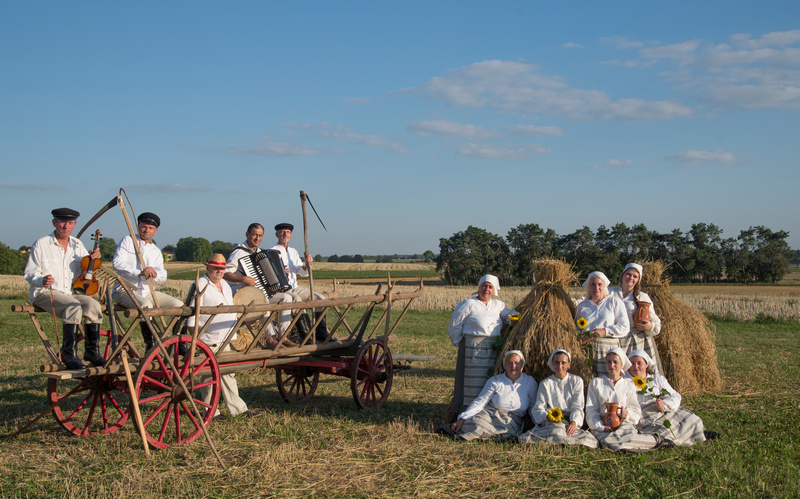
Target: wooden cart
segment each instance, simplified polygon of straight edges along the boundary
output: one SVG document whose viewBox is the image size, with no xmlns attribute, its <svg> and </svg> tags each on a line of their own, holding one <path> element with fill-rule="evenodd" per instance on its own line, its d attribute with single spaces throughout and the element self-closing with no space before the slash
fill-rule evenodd
<svg viewBox="0 0 800 499">
<path fill-rule="evenodd" d="M 105 343 L 106 366 L 67 371 L 58 361 L 57 348 L 53 348 L 37 316 L 45 312 L 30 305 L 13 306 L 12 310 L 28 314 L 52 362 L 40 367 L 47 380 L 47 398 L 56 421 L 74 435 L 95 435 L 116 432 L 132 415 L 140 414 L 143 437 L 154 449 L 194 441 L 211 422 L 220 399 L 221 375 L 239 371 L 272 368 L 280 395 L 288 403 L 306 402 L 315 394 L 320 373 L 349 378 L 352 395 L 359 408 L 366 409 L 381 407 L 389 397 L 394 371 L 409 367 L 394 364 L 388 343 L 414 299 L 424 292 L 422 284 L 413 292 L 394 292 L 390 279 L 385 288 L 380 284 L 374 294 L 303 302 L 302 307 L 320 310 L 332 325 L 330 338 L 317 343 L 312 332 L 298 347 L 286 348 L 283 344 L 292 327 L 280 337 L 276 349 L 261 348 L 267 324 L 282 310 L 298 308 L 298 303 L 135 309 L 103 306 L 111 324 L 110 330 L 102 331 L 101 346 Z M 228 350 L 233 334 L 221 345 L 209 346 L 199 339 L 205 328 L 191 328 L 187 334 L 172 334 L 187 317 L 200 314 L 214 316 L 221 313 L 238 313 L 240 318 L 232 331 L 240 330 L 252 316 L 264 317 L 249 328 L 253 337 L 237 350 Z M 157 333 L 157 346 L 145 352 L 139 351 L 130 341 L 140 321 L 147 321 Z M 393 310 L 403 304 L 402 312 L 393 318 Z M 361 314 L 353 325 L 347 321 Z M 292 326 L 298 321 L 299 314 L 293 318 Z"/>
</svg>

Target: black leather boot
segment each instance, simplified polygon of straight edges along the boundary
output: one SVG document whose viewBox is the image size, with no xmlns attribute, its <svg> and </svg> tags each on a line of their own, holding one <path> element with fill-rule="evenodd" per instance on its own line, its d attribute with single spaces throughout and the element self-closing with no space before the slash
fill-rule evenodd
<svg viewBox="0 0 800 499">
<path fill-rule="evenodd" d="M 299 342 L 303 342 L 309 336 L 310 332 L 311 323 L 308 315 L 306 312 L 302 312 L 299 319 L 295 323 L 298 333 L 299 337 Z"/>
<path fill-rule="evenodd" d="M 155 347 L 155 342 L 151 331 L 148 325 L 141 321 L 139 325 L 145 344 L 145 351 L 148 351 L 154 347 Z"/>
<path fill-rule="evenodd" d="M 90 362 L 97 366 L 104 366 L 107 360 L 100 354 L 98 349 L 99 345 L 100 331 L 100 324 L 90 324 L 86 323 L 85 328 L 86 334 L 83 360 Z"/>
<path fill-rule="evenodd" d="M 327 328 L 326 321 L 326 317 L 322 317 L 321 321 L 320 321 L 315 329 L 315 335 L 317 342 L 323 342 L 327 339 L 330 334 Z M 315 312 L 315 321 L 318 320 L 322 312 Z"/>
<path fill-rule="evenodd" d="M 69 369 L 85 369 L 84 364 L 79 359 L 76 354 L 77 324 L 63 324 L 62 330 L 63 336 L 62 346 L 60 350 L 62 363 Z"/>
</svg>

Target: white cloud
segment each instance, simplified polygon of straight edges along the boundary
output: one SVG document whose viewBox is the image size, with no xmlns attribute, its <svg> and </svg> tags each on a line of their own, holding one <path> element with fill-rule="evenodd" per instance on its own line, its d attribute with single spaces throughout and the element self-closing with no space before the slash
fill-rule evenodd
<svg viewBox="0 0 800 499">
<path fill-rule="evenodd" d="M 331 138 L 335 140 L 352 143 L 356 143 L 371 147 L 385 148 L 394 152 L 404 154 L 408 152 L 407 148 L 396 142 L 392 142 L 378 135 L 367 135 L 350 132 L 345 132 L 347 133 L 325 130 L 321 130 L 318 135 L 327 138 Z"/>
<path fill-rule="evenodd" d="M 685 165 L 691 165 L 709 163 L 719 163 L 725 165 L 731 165 L 736 164 L 737 160 L 734 154 L 717 149 L 717 151 L 713 151 L 691 150 L 682 152 L 665 158 L 664 160 L 678 162 Z"/>
<path fill-rule="evenodd" d="M 45 183 L 0 183 L 0 187 L 8 189 L 19 190 L 31 190 L 40 191 L 55 190 L 59 191 L 64 190 L 63 186 Z"/>
<path fill-rule="evenodd" d="M 570 88 L 563 78 L 537 74 L 537 66 L 515 62 L 494 60 L 473 64 L 448 71 L 442 76 L 436 77 L 416 89 L 453 106 L 472 107 L 483 107 L 490 106 L 499 112 L 559 116 L 580 120 L 601 119 L 605 120 L 624 119 L 633 121 L 667 119 L 691 115 L 691 108 L 672 102 L 626 99 L 615 101 L 602 91 Z"/>
<path fill-rule="evenodd" d="M 762 48 L 768 46 L 782 46 L 789 45 L 800 42 L 800 30 L 792 30 L 783 32 L 771 32 L 764 35 L 760 39 L 753 40 L 751 34 L 736 34 L 731 36 L 731 40 L 738 46 L 743 48 L 754 49 Z"/>
<path fill-rule="evenodd" d="M 339 149 L 327 147 L 317 147 L 305 146 L 281 142 L 272 142 L 270 141 L 248 147 L 235 147 L 228 149 L 228 153 L 234 155 L 253 155 L 276 156 L 313 156 L 325 154 L 340 154 L 344 152 Z"/>
<path fill-rule="evenodd" d="M 604 163 L 606 166 L 617 167 L 624 167 L 633 165 L 633 162 L 630 160 L 618 160 L 611 158 Z"/>
<path fill-rule="evenodd" d="M 476 144 L 467 144 L 460 147 L 456 154 L 462 156 L 473 157 L 485 159 L 514 160 L 526 159 L 532 152 L 525 148 L 511 149 L 480 146 Z"/>
<path fill-rule="evenodd" d="M 547 126 L 521 125 L 502 125 L 501 128 L 510 132 L 515 135 L 528 136 L 563 136 L 564 134 L 563 130 L 559 127 Z"/>
<path fill-rule="evenodd" d="M 344 98 L 343 101 L 345 103 L 361 105 L 370 104 L 372 101 L 372 99 L 368 97 L 351 97 L 349 98 Z"/>
<path fill-rule="evenodd" d="M 309 123 L 289 122 L 284 122 L 279 124 L 279 126 L 296 130 L 314 130 L 314 125 Z"/>
<path fill-rule="evenodd" d="M 615 36 L 617 37 L 603 37 L 599 39 L 602 41 L 611 44 L 621 49 L 640 48 L 644 46 L 644 42 L 639 41 L 631 40 L 625 37 Z"/>
<path fill-rule="evenodd" d="M 640 53 L 644 58 L 651 59 L 672 59 L 682 64 L 687 64 L 695 60 L 696 52 L 701 44 L 701 40 L 690 40 L 681 43 L 642 48 Z"/>
<path fill-rule="evenodd" d="M 572 42 L 567 42 L 562 45 L 563 48 L 571 49 L 582 48 L 583 46 L 581 44 Z"/>
<path fill-rule="evenodd" d="M 423 136 L 437 136 L 443 138 L 464 138 L 470 140 L 486 140 L 495 138 L 500 135 L 496 132 L 476 125 L 456 123 L 451 121 L 442 119 L 443 120 L 421 121 L 414 122 L 408 125 L 407 130 Z"/>
</svg>

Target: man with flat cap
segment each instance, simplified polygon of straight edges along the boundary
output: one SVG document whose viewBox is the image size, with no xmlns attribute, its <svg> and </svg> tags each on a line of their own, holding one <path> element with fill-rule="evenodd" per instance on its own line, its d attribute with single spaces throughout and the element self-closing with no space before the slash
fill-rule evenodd
<svg viewBox="0 0 800 499">
<path fill-rule="evenodd" d="M 157 283 L 162 283 L 166 280 L 167 276 L 161 251 L 152 241 L 160 225 L 160 219 L 156 214 L 149 212 L 143 212 L 137 218 L 138 241 L 134 241 L 130 235 L 124 237 L 120 242 L 116 250 L 112 263 L 113 267 L 118 274 L 132 285 L 134 289 L 132 295 L 142 308 L 150 308 L 155 307 L 156 299 L 159 307 L 180 307 L 184 305 L 181 300 L 159 291 L 155 291 L 155 300 L 150 291 L 148 278 Z M 136 304 L 131 299 L 127 293 L 117 285 L 113 292 L 113 299 L 121 305 L 127 308 L 136 308 Z M 155 343 L 149 326 L 142 322 L 140 326 L 147 350 L 154 347 Z M 145 265 L 143 269 L 137 255 L 135 246 L 137 243 Z"/>
<path fill-rule="evenodd" d="M 304 301 L 310 299 L 310 289 L 298 286 L 297 280 L 297 276 L 309 276 L 308 265 L 314 261 L 311 255 L 305 255 L 305 261 L 301 259 L 297 250 L 288 246 L 290 240 L 291 240 L 294 227 L 291 223 L 280 223 L 275 226 L 276 236 L 279 242 L 271 248 L 280 252 L 282 261 L 284 265 L 288 279 L 288 284 L 292 286 L 292 290 L 286 293 L 293 297 L 294 301 Z M 315 331 L 316 341 L 324 341 L 327 337 L 329 333 L 326 326 L 326 320 L 324 316 Z M 314 300 L 323 300 L 327 297 L 318 292 L 314 292 Z M 315 321 L 323 311 L 321 309 L 315 309 Z"/>
<path fill-rule="evenodd" d="M 86 341 L 84 349 L 84 359 L 99 366 L 105 365 L 105 360 L 98 350 L 100 324 L 103 320 L 100 302 L 91 297 L 75 292 L 72 287 L 74 281 L 81 273 L 81 259 L 87 255 L 94 259 L 100 259 L 100 249 L 94 249 L 90 255 L 80 240 L 71 236 L 80 212 L 67 208 L 52 209 L 52 224 L 55 229 L 52 234 L 38 239 L 31 247 L 30 254 L 24 272 L 24 278 L 30 285 L 30 303 L 47 311 L 53 311 L 61 317 L 63 339 L 60 351 L 62 363 L 69 369 L 81 369 L 86 368 L 76 355 L 77 328 L 83 318 L 85 325 Z"/>
</svg>

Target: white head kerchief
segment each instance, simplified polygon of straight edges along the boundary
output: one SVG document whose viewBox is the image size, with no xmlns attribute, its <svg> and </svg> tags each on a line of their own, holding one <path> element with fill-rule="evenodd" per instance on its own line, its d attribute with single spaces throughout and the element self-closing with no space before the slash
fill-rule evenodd
<svg viewBox="0 0 800 499">
<path fill-rule="evenodd" d="M 628 358 L 631 359 L 635 356 L 638 356 L 644 359 L 648 366 L 653 366 L 654 362 L 647 352 L 641 349 L 638 349 L 633 351 L 628 354 Z"/>
<path fill-rule="evenodd" d="M 497 296 L 500 288 L 499 281 L 496 276 L 490 274 L 486 274 L 480 278 L 479 282 L 478 287 L 485 282 L 491 283 L 494 287 L 494 295 Z"/>
<path fill-rule="evenodd" d="M 610 283 L 610 281 L 604 273 L 599 271 L 592 271 L 588 276 L 586 280 L 584 281 L 583 286 L 588 293 L 589 289 L 589 283 L 592 277 L 598 277 L 604 282 L 606 289 Z"/>
<path fill-rule="evenodd" d="M 553 359 L 556 354 L 563 354 L 567 355 L 569 361 L 571 362 L 571 354 L 565 350 L 561 349 L 555 349 L 551 354 L 549 358 L 547 363 L 551 370 L 555 371 L 552 364 Z"/>
<path fill-rule="evenodd" d="M 505 364 L 505 363 L 510 355 L 515 355 L 519 356 L 522 361 L 522 365 L 524 366 L 525 362 L 525 357 L 523 353 L 519 350 L 511 350 L 506 352 L 503 363 Z"/>
<path fill-rule="evenodd" d="M 620 359 L 622 363 L 622 372 L 626 372 L 631 367 L 631 363 L 627 356 L 625 352 L 622 348 L 617 347 L 609 350 L 606 355 L 606 359 L 610 354 L 616 354 Z"/>
<path fill-rule="evenodd" d="M 636 269 L 639 273 L 640 280 L 643 274 L 643 268 L 641 265 L 634 263 L 628 263 L 623 270 L 623 273 L 630 268 Z"/>
</svg>

